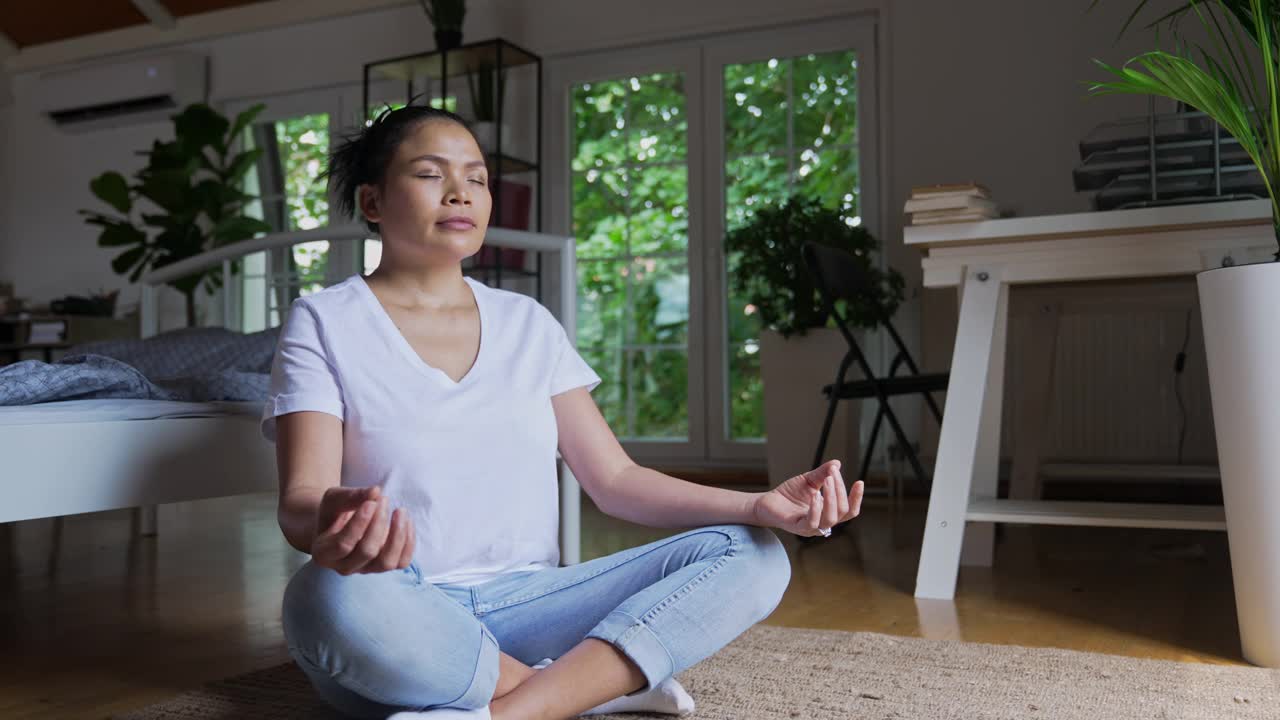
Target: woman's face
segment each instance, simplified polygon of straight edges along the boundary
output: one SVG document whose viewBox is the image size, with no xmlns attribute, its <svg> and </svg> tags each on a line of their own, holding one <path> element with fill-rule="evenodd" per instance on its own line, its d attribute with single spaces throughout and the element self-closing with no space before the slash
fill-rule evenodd
<svg viewBox="0 0 1280 720">
<path fill-rule="evenodd" d="M 365 217 L 379 224 L 383 240 L 394 247 L 393 252 L 433 263 L 457 262 L 478 252 L 482 245 L 490 215 L 492 202 L 483 154 L 470 132 L 451 120 L 429 120 L 410 130 L 397 149 L 387 168 L 382 188 L 361 187 L 360 200 Z"/>
</svg>

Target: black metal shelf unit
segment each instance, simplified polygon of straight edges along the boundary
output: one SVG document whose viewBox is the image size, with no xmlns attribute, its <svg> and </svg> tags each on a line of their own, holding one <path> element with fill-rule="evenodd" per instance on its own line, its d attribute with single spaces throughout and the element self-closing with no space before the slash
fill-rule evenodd
<svg viewBox="0 0 1280 720">
<path fill-rule="evenodd" d="M 392 58 L 363 65 L 363 106 L 369 120 L 386 107 L 413 103 L 451 109 L 472 123 L 488 165 L 493 205 L 490 226 L 542 231 L 542 164 L 543 66 L 541 57 L 500 37 L 447 49 Z M 542 254 L 535 254 L 536 269 L 526 269 L 523 252 L 486 248 L 463 266 L 466 271 L 483 275 L 487 283 L 491 275 L 499 286 L 504 276 L 537 278 L 537 296 L 542 296 Z M 513 114 L 507 106 L 510 102 L 516 108 Z"/>
</svg>

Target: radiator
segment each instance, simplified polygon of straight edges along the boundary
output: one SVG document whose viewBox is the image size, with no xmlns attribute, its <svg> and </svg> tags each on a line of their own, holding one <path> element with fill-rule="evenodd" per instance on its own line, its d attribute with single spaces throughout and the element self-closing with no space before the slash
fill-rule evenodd
<svg viewBox="0 0 1280 720">
<path fill-rule="evenodd" d="M 1011 288 L 1006 385 L 1002 433 L 1002 456 L 1010 457 L 1021 433 L 1035 432 L 1029 426 L 1042 416 L 1045 426 L 1039 452 L 1043 462 L 1176 464 L 1179 460 L 1179 438 L 1186 424 L 1180 459 L 1185 464 L 1215 465 L 1216 457 L 1208 381 L 1195 282 L 1192 277 L 1136 283 L 1098 283 Z M 1057 328 L 1048 398 L 1035 390 L 1035 353 L 1044 353 L 1045 329 L 1056 321 Z M 1186 360 L 1182 376 L 1174 374 L 1175 359 L 1185 344 Z M 1181 393 L 1183 411 L 1179 410 L 1178 389 Z"/>
</svg>

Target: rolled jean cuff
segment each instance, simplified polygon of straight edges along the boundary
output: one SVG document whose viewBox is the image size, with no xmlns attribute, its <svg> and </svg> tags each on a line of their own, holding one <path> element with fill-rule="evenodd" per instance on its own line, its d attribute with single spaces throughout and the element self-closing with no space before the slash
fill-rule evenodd
<svg viewBox="0 0 1280 720">
<path fill-rule="evenodd" d="M 444 706 L 462 709 L 475 709 L 488 707 L 492 700 L 498 681 L 500 666 L 499 658 L 500 652 L 496 638 L 491 634 L 487 627 L 482 627 L 482 636 L 480 649 L 471 684 L 461 696 Z"/>
<path fill-rule="evenodd" d="M 637 665 L 647 680 L 646 686 L 627 695 L 632 696 L 651 689 L 674 674 L 674 662 L 667 648 L 652 630 L 641 621 L 628 614 L 614 610 L 588 633 L 586 637 L 594 637 L 614 645 Z"/>
</svg>

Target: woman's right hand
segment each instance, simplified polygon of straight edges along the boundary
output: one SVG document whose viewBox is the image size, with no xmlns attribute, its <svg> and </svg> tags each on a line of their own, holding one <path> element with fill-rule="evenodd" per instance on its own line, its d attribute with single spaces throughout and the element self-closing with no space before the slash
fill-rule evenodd
<svg viewBox="0 0 1280 720">
<path fill-rule="evenodd" d="M 321 566 L 332 569 L 343 575 L 384 572 L 409 567 L 415 544 L 415 534 L 412 522 L 402 507 L 388 514 L 388 501 L 378 487 L 352 488 L 337 486 L 326 490 L 317 511 L 317 531 L 311 547 L 312 561 Z"/>
</svg>

